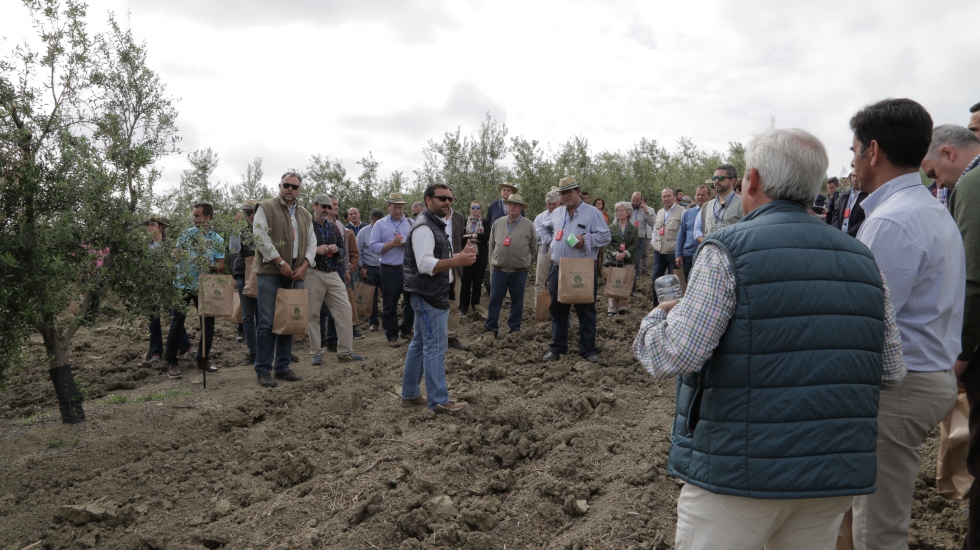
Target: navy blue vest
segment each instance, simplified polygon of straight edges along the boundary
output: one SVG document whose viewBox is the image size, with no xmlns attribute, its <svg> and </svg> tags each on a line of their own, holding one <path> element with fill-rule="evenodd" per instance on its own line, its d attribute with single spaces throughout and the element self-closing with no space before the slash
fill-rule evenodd
<svg viewBox="0 0 980 550">
<path fill-rule="evenodd" d="M 880 272 L 870 251 L 860 242 L 807 213 L 801 204 L 776 200 L 753 211 L 736 224 L 716 231 L 705 242 L 719 246 L 730 258 L 736 278 L 738 306 L 714 353 L 697 374 L 678 377 L 677 400 L 668 472 L 710 492 L 756 498 L 791 499 L 869 494 L 875 491 L 878 399 L 884 341 L 884 295 Z"/>
<path fill-rule="evenodd" d="M 411 238 L 412 234 L 423 225 L 431 229 L 434 237 L 434 243 L 433 256 L 438 260 L 450 258 L 451 247 L 446 234 L 446 222 L 439 219 L 426 208 L 420 213 L 415 224 L 409 233 L 403 264 L 403 283 L 405 292 L 417 293 L 428 303 L 438 309 L 449 309 L 449 270 L 431 275 L 422 274 L 418 269 L 416 257 Z"/>
</svg>

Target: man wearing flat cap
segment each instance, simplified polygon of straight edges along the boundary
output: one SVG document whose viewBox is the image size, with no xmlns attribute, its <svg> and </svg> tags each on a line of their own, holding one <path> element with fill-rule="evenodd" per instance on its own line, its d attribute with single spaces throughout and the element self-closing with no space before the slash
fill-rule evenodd
<svg viewBox="0 0 980 550">
<path fill-rule="evenodd" d="M 506 216 L 508 211 L 505 202 L 507 198 L 519 191 L 515 184 L 509 182 L 505 182 L 497 186 L 500 193 L 501 198 L 491 202 L 487 210 L 487 217 L 491 227 L 500 218 Z M 522 213 L 523 216 L 523 208 Z"/>
<path fill-rule="evenodd" d="M 551 295 L 552 339 L 549 352 L 544 356 L 543 361 L 555 360 L 568 351 L 569 316 L 571 305 L 560 303 L 557 298 L 559 266 L 562 258 L 595 258 L 596 250 L 605 247 L 611 240 L 610 231 L 600 211 L 582 200 L 580 186 L 573 177 L 567 177 L 559 181 L 559 192 L 562 204 L 539 224 L 538 233 L 541 242 L 549 246 L 553 263 L 549 277 L 549 290 Z M 586 304 L 576 304 L 575 309 L 579 319 L 580 333 L 579 354 L 589 362 L 598 363 L 598 348 L 596 344 L 596 308 L 593 302 Z M 596 284 L 596 275 L 593 271 L 593 287 L 595 296 Z M 571 234 L 576 239 L 568 239 Z"/>
<path fill-rule="evenodd" d="M 536 254 L 537 242 L 537 234 L 533 222 L 522 216 L 522 210 L 526 205 L 519 194 L 512 194 L 505 201 L 508 211 L 507 216 L 498 219 L 491 228 L 489 243 L 489 251 L 491 270 L 491 278 L 490 298 L 485 329 L 497 335 L 498 331 L 498 319 L 505 295 L 509 292 L 511 299 L 510 315 L 507 322 L 510 333 L 520 331 L 523 310 L 525 288 L 529 267 Z"/>
<path fill-rule="evenodd" d="M 369 248 L 372 252 L 380 256 L 381 270 L 381 290 L 383 303 L 382 324 L 390 347 L 400 347 L 399 336 L 407 340 L 412 340 L 415 314 L 408 295 L 404 290 L 403 281 L 403 269 L 406 239 L 414 223 L 404 215 L 405 200 L 401 193 L 391 193 L 386 201 L 389 215 L 376 222 L 372 231 Z M 403 298 L 402 320 L 399 325 L 397 308 L 399 297 Z"/>
</svg>

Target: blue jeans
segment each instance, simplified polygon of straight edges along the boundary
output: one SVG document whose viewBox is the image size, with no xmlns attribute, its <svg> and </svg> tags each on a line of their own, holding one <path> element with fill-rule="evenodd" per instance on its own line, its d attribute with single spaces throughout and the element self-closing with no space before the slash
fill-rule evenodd
<svg viewBox="0 0 980 550">
<path fill-rule="evenodd" d="M 382 265 L 380 270 L 382 275 L 381 280 L 381 289 L 383 301 L 383 313 L 382 317 L 385 333 L 388 340 L 396 340 L 399 336 L 399 332 L 404 335 L 412 335 L 415 313 L 408 293 L 404 292 L 402 266 Z M 399 326 L 397 308 L 399 297 L 403 297 L 403 305 L 402 320 Z"/>
<path fill-rule="evenodd" d="M 486 330 L 497 333 L 499 315 L 505 296 L 509 291 L 511 302 L 510 312 L 507 323 L 511 333 L 520 330 L 523 313 L 524 294 L 528 271 L 509 273 L 496 270 L 491 271 L 491 286 L 490 297 L 485 325 Z"/>
<path fill-rule="evenodd" d="M 256 328 L 257 324 L 256 319 L 257 299 L 243 295 L 243 291 L 245 283 L 245 278 L 236 278 L 237 291 L 240 299 L 243 317 L 242 323 L 246 345 L 250 353 L 256 353 Z"/>
<path fill-rule="evenodd" d="M 270 375 L 275 361 L 275 372 L 286 372 L 290 370 L 292 335 L 278 335 L 271 332 L 273 324 L 277 292 L 281 288 L 289 288 L 300 289 L 305 287 L 303 281 L 293 281 L 289 278 L 278 275 L 258 274 L 257 305 L 257 312 L 258 324 L 256 330 L 256 339 L 257 353 L 255 365 L 256 376 Z"/>
<path fill-rule="evenodd" d="M 373 295 L 371 314 L 369 318 L 369 325 L 378 325 L 379 314 L 378 301 L 378 297 L 380 293 L 381 285 L 381 270 L 380 266 L 365 266 L 367 270 L 367 279 L 362 281 L 377 288 Z"/>
<path fill-rule="evenodd" d="M 653 303 L 655 307 L 659 304 L 653 283 L 658 278 L 666 273 L 671 274 L 675 268 L 675 254 L 664 254 L 654 251 L 653 256 L 651 288 L 653 291 Z"/>
<path fill-rule="evenodd" d="M 552 342 L 550 346 L 550 351 L 559 355 L 567 353 L 568 349 L 568 336 L 570 321 L 570 313 L 572 305 L 559 303 L 557 298 L 558 290 L 558 278 L 559 264 L 555 261 L 550 273 L 549 282 L 551 301 L 549 309 L 552 319 Z M 597 317 L 595 302 L 586 304 L 574 304 L 575 310 L 579 321 L 580 331 L 579 352 L 582 357 L 586 357 L 592 354 L 596 354 L 600 351 L 596 345 L 597 327 L 596 323 Z M 595 273 L 593 274 L 594 298 L 597 290 Z"/>
<path fill-rule="evenodd" d="M 446 405 L 449 401 L 445 370 L 445 357 L 448 347 L 448 309 L 443 310 L 434 308 L 417 294 L 411 293 L 409 299 L 415 315 L 415 324 L 417 329 L 407 351 L 404 368 L 402 394 L 402 399 L 417 399 L 421 393 L 420 383 L 424 375 L 427 394 L 428 407 L 434 411 L 438 405 Z"/>
</svg>

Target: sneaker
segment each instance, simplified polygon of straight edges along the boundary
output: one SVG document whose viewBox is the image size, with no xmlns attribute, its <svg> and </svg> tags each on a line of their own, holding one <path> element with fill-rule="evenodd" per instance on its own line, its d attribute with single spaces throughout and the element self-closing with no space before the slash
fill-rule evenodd
<svg viewBox="0 0 980 550">
<path fill-rule="evenodd" d="M 150 359 L 151 362 L 160 362 L 161 360 L 161 355 L 159 354 L 154 354 Z"/>
<path fill-rule="evenodd" d="M 354 329 L 353 330 L 353 338 L 356 340 L 364 339 L 364 337 L 356 328 Z"/>
<path fill-rule="evenodd" d="M 510 309 L 511 305 L 511 303 L 510 301 L 506 301 L 503 305 L 503 309 Z"/>
<path fill-rule="evenodd" d="M 213 366 L 210 362 L 204 359 L 199 359 L 197 362 L 197 369 L 209 373 L 213 373 L 218 372 L 218 368 Z"/>
<path fill-rule="evenodd" d="M 302 378 L 294 373 L 291 369 L 283 372 L 275 372 L 275 379 L 293 382 L 298 381 L 302 381 Z"/>
<path fill-rule="evenodd" d="M 320 354 L 314 354 L 311 361 L 311 365 L 314 366 L 319 366 L 323 364 L 322 357 Z"/>
<path fill-rule="evenodd" d="M 400 338 L 411 341 L 414 337 L 414 333 L 402 333 Z"/>
<path fill-rule="evenodd" d="M 259 385 L 263 387 L 273 388 L 277 387 L 278 383 L 271 375 L 265 374 L 267 375 L 262 375 L 258 376 L 257 380 Z"/>
<path fill-rule="evenodd" d="M 325 347 L 326 351 L 335 353 L 338 351 L 337 344 L 335 343 L 333 344 L 326 344 Z"/>
<path fill-rule="evenodd" d="M 181 378 L 182 375 L 177 365 L 168 365 L 167 376 L 172 379 Z"/>
<path fill-rule="evenodd" d="M 400 342 L 396 339 L 392 339 L 394 340 L 388 340 L 388 345 L 393 348 L 397 348 L 401 346 L 401 342 Z"/>
<path fill-rule="evenodd" d="M 607 318 L 615 317 L 616 313 L 614 312 L 607 312 Z"/>
<path fill-rule="evenodd" d="M 177 352 L 180 355 L 192 354 L 196 353 L 196 348 L 195 346 L 191 346 L 191 347 L 185 350 Z"/>
<path fill-rule="evenodd" d="M 355 353 L 351 353 L 349 354 L 338 354 L 338 362 L 355 362 L 362 361 L 365 359 Z"/>
<path fill-rule="evenodd" d="M 461 401 L 455 402 L 451 401 L 445 404 L 439 404 L 435 410 L 436 413 L 445 412 L 451 413 L 455 413 L 462 412 L 468 409 L 469 406 L 468 403 Z"/>
<path fill-rule="evenodd" d="M 254 366 L 256 359 L 256 354 L 251 352 L 249 352 L 246 356 L 244 363 L 245 366 Z"/>
<path fill-rule="evenodd" d="M 377 332 L 379 328 L 379 325 L 377 324 L 370 324 L 369 327 L 369 331 L 372 332 Z"/>
<path fill-rule="evenodd" d="M 560 355 L 555 353 L 551 351 L 550 351 L 543 357 L 542 361 L 547 362 L 548 362 L 560 359 Z"/>
<path fill-rule="evenodd" d="M 414 407 L 419 406 L 423 406 L 427 405 L 427 399 L 424 394 L 414 399 L 406 399 L 402 398 L 401 401 L 400 406 L 406 408 Z"/>
<path fill-rule="evenodd" d="M 585 360 L 591 363 L 598 363 L 599 359 L 598 354 L 592 354 L 585 357 Z"/>
<path fill-rule="evenodd" d="M 467 305 L 462 307 L 460 307 L 459 312 L 461 316 L 465 316 L 468 315 L 469 310 Z"/>
<path fill-rule="evenodd" d="M 245 341 L 242 335 L 238 335 L 236 338 L 236 342 L 240 343 Z"/>
</svg>

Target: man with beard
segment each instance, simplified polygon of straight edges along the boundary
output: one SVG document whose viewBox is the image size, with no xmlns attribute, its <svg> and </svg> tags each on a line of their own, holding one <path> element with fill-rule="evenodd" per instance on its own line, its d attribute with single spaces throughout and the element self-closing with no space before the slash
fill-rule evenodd
<svg viewBox="0 0 980 550">
<path fill-rule="evenodd" d="M 732 189 L 738 178 L 737 169 L 729 164 L 723 164 L 716 169 L 711 179 L 714 185 L 716 196 L 700 208 L 700 215 L 696 218 L 694 234 L 695 240 L 700 243 L 713 232 L 724 227 L 737 223 L 742 218 L 741 197 Z"/>
</svg>

